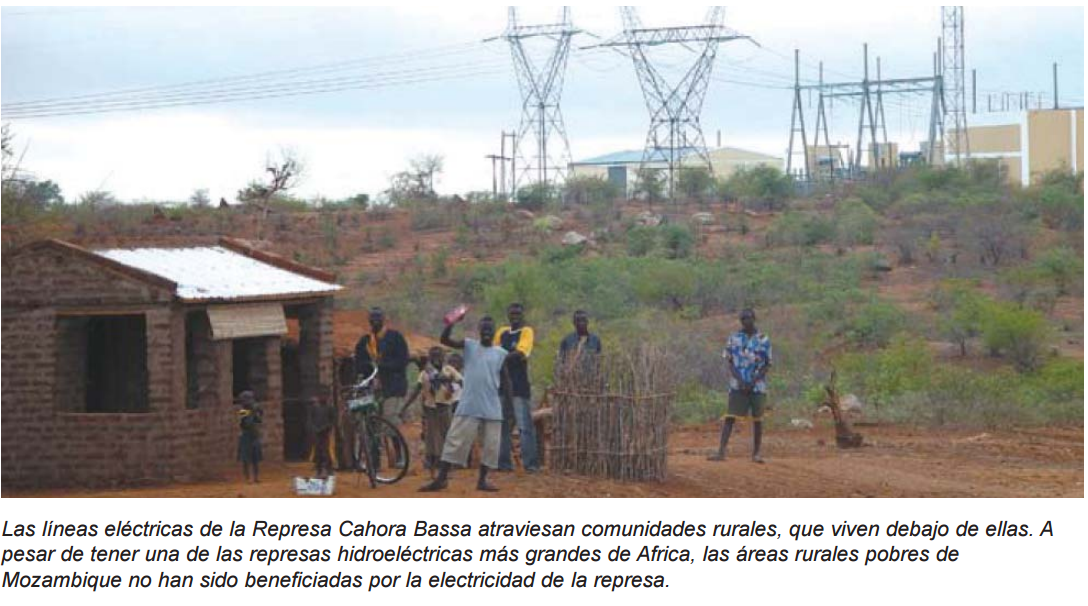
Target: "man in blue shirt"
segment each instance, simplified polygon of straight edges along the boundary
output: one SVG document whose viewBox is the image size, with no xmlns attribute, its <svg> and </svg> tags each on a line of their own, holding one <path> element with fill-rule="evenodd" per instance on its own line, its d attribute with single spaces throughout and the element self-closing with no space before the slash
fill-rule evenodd
<svg viewBox="0 0 1088 606">
<path fill-rule="evenodd" d="M 753 442 L 752 462 L 764 463 L 761 453 L 762 433 L 762 417 L 764 413 L 767 389 L 766 376 L 771 366 L 773 357 L 770 339 L 756 328 L 756 317 L 753 310 L 745 309 L 740 313 L 741 330 L 733 334 L 727 342 L 723 355 L 727 362 L 730 375 L 730 387 L 728 399 L 728 410 L 722 425 L 718 452 L 707 458 L 712 461 L 723 461 L 726 457 L 726 448 L 737 417 L 749 416 L 753 423 Z"/>
<path fill-rule="evenodd" d="M 420 488 L 420 492 L 433 492 L 448 488 L 448 474 L 453 464 L 464 466 L 467 462 L 471 448 L 477 436 L 482 436 L 482 449 L 477 490 L 488 492 L 498 491 L 487 480 L 488 471 L 498 467 L 500 438 L 503 416 L 499 393 L 500 378 L 506 371 L 507 351 L 495 342 L 495 323 L 491 317 L 487 316 L 480 319 L 478 326 L 479 340 L 467 338 L 463 340 L 452 338 L 453 326 L 463 318 L 452 319 L 446 326 L 440 338 L 442 345 L 464 351 L 463 387 L 459 403 L 445 440 L 437 478 Z"/>
</svg>

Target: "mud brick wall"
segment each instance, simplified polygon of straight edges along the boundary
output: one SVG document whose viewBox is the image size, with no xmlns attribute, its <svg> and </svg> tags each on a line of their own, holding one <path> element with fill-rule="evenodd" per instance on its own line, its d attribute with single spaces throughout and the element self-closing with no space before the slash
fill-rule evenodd
<svg viewBox="0 0 1088 606">
<path fill-rule="evenodd" d="M 185 308 L 172 302 L 172 294 L 74 256 L 47 249 L 6 256 L 3 265 L 2 329 L 4 341 L 0 363 L 2 398 L 0 402 L 0 463 L 3 487 L 106 486 L 193 480 L 216 475 L 235 460 L 237 417 L 231 392 L 231 350 L 229 341 L 213 343 L 216 376 L 211 397 L 201 398 L 197 409 L 186 409 Z M 79 323 L 70 317 L 87 313 L 144 314 L 147 325 L 148 413 L 78 413 L 82 401 L 80 380 L 65 370 L 80 353 L 76 343 Z M 279 338 L 271 338 L 265 345 L 269 373 L 266 409 L 265 454 L 271 460 L 282 458 L 281 382 Z"/>
</svg>

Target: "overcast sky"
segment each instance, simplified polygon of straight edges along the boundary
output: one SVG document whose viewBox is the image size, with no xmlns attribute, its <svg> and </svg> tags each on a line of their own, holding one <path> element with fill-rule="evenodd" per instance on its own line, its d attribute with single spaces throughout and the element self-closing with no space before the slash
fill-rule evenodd
<svg viewBox="0 0 1088 606">
<path fill-rule="evenodd" d="M 299 195 L 341 197 L 360 192 L 377 194 L 410 157 L 426 153 L 443 154 L 447 167 L 438 189 L 447 193 L 491 189 L 491 163 L 483 157 L 498 152 L 500 132 L 517 126 L 519 99 L 508 48 L 501 41 L 483 44 L 482 39 L 503 32 L 507 18 L 504 8 L 32 8 L 6 7 L 0 10 L 3 120 L 12 122 L 19 146 L 27 146 L 24 165 L 40 177 L 58 181 L 69 200 L 86 191 L 104 188 L 127 200 L 184 200 L 198 187 L 232 200 L 249 179 L 259 177 L 267 154 L 292 148 L 308 165 Z M 724 144 L 783 156 L 789 134 L 793 47 L 802 50 L 802 78 L 815 80 L 817 61 L 824 60 L 826 81 L 861 79 L 861 44 L 869 41 L 871 59 L 881 56 L 884 77 L 929 76 L 939 30 L 939 8 L 881 4 L 878 10 L 849 9 L 813 3 L 787 8 L 770 5 L 730 7 L 726 23 L 759 41 L 760 47 L 739 41 L 722 46 L 703 113 L 704 129 L 712 146 L 719 130 Z M 979 104 L 985 107 L 987 94 L 1016 91 L 1051 94 L 1051 62 L 1059 62 L 1062 103 L 1083 105 L 1084 8 L 966 8 L 967 64 L 978 71 Z M 649 117 L 630 60 L 611 51 L 574 49 L 569 62 L 562 108 L 574 159 L 642 146 Z M 70 105 L 38 106 L 67 109 L 102 108 L 95 94 L 153 87 L 157 90 L 129 93 L 115 109 L 124 109 L 152 94 L 168 94 L 173 108 L 20 119 L 20 103 L 57 99 Z M 887 101 L 889 135 L 908 150 L 927 137 L 929 98 L 918 95 Z M 615 7 L 573 8 L 574 24 L 605 39 L 617 34 L 621 23 Z M 640 10 L 646 27 L 699 23 L 705 9 Z M 849 141 L 856 136 L 856 108 L 840 103 L 833 108 L 833 139 Z M 338 87 L 356 89 L 301 96 L 278 96 L 301 89 L 300 81 L 331 80 Z M 235 92 L 256 91 L 272 98 L 215 104 L 225 86 Z M 523 23 L 555 21 L 558 8 L 535 8 L 522 11 Z M 693 57 L 681 50 L 658 57 L 662 64 L 679 70 Z M 209 80 L 221 93 L 196 95 L 197 87 L 159 88 Z M 274 70 L 296 70 L 273 78 L 259 75 Z M 595 39 L 583 35 L 575 46 L 591 45 Z"/>
</svg>

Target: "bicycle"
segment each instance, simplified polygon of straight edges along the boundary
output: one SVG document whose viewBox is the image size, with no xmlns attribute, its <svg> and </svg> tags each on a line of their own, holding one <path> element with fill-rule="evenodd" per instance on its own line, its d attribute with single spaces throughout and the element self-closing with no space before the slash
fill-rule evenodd
<svg viewBox="0 0 1088 606">
<path fill-rule="evenodd" d="M 376 488 L 377 484 L 392 484 L 401 480 L 407 473 L 410 462 L 409 448 L 406 440 L 394 425 L 381 416 L 379 402 L 374 389 L 374 383 L 377 373 L 377 368 L 366 378 L 361 380 L 349 389 L 346 407 L 354 426 L 352 450 L 353 463 L 357 472 L 366 472 L 371 488 Z"/>
</svg>

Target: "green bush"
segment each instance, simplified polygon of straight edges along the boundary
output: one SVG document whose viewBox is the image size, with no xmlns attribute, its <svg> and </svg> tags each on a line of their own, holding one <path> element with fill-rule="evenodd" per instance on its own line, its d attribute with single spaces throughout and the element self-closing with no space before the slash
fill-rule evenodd
<svg viewBox="0 0 1088 606">
<path fill-rule="evenodd" d="M 1036 260 L 1035 266 L 1042 277 L 1052 282 L 1059 295 L 1070 295 L 1071 287 L 1076 284 L 1077 280 L 1083 276 L 1084 269 L 1082 257 L 1068 247 L 1061 247 L 1048 250 Z"/>
<path fill-rule="evenodd" d="M 848 198 L 837 205 L 835 212 L 835 222 L 837 226 L 837 240 L 841 246 L 873 245 L 875 232 L 878 226 L 878 215 L 868 205 L 858 198 Z"/>
<path fill-rule="evenodd" d="M 695 241 L 694 237 L 689 229 L 685 227 L 676 225 L 666 225 L 658 228 L 665 253 L 667 258 L 674 259 L 681 259 L 689 257 L 694 249 Z"/>
<path fill-rule="evenodd" d="M 566 204 L 582 205 L 588 206 L 611 202 L 625 194 L 618 185 L 601 177 L 591 176 L 573 176 L 568 178 L 563 187 L 563 199 Z"/>
<path fill-rule="evenodd" d="M 1036 371 L 1043 364 L 1045 347 L 1050 336 L 1049 328 L 1044 317 L 1037 312 L 1006 303 L 991 303 L 987 308 L 983 316 L 982 329 L 983 343 L 992 354 L 1000 354 L 1010 359 L 1018 370 L 1022 372 Z"/>
<path fill-rule="evenodd" d="M 516 203 L 518 207 L 535 212 L 542 210 L 557 197 L 556 192 L 548 183 L 534 183 L 526 187 L 519 189 L 517 193 Z"/>
<path fill-rule="evenodd" d="M 865 347 L 882 347 L 888 345 L 894 335 L 905 327 L 906 319 L 902 311 L 895 305 L 879 301 L 873 300 L 857 309 L 851 314 L 846 326 L 846 336 L 855 344 Z"/>
<path fill-rule="evenodd" d="M 794 191 L 794 184 L 792 178 L 773 166 L 759 165 L 749 168 L 743 168 L 733 173 L 723 184 L 723 189 L 730 195 L 735 196 L 743 202 L 748 203 L 758 203 L 764 205 L 769 209 L 773 210 L 782 208 Z"/>
<path fill-rule="evenodd" d="M 817 213 L 788 212 L 774 222 L 769 231 L 767 237 L 768 243 L 773 246 L 787 246 L 806 247 L 831 242 L 836 236 L 836 226 L 830 219 Z"/>
<path fill-rule="evenodd" d="M 937 287 L 932 296 L 934 306 L 940 315 L 939 328 L 942 335 L 958 345 L 962 356 L 966 356 L 969 341 L 981 335 L 984 314 L 989 300 L 977 291 L 977 283 L 961 280 L 946 280 Z"/>
<path fill-rule="evenodd" d="M 627 233 L 627 254 L 633 257 L 643 257 L 649 255 L 657 247 L 657 232 L 656 228 L 647 226 L 634 226 Z"/>
</svg>

